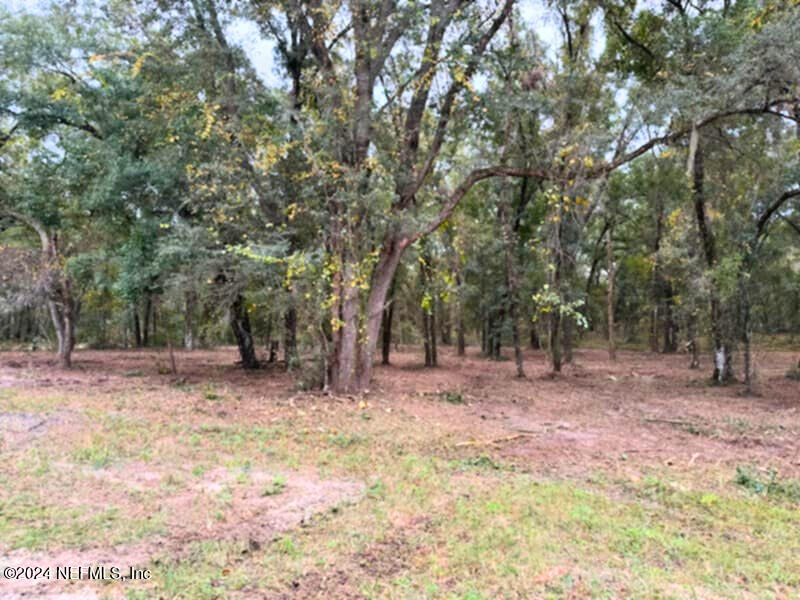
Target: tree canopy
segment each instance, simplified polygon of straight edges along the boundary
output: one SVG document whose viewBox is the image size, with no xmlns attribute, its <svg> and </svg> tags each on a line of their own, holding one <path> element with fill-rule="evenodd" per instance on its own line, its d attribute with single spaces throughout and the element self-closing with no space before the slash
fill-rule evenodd
<svg viewBox="0 0 800 600">
<path fill-rule="evenodd" d="M 709 351 L 714 381 L 752 380 L 752 335 L 792 333 L 800 328 L 800 9 L 796 0 L 617 2 L 612 1 L 452 0 L 425 3 L 414 0 L 83 0 L 18 11 L 0 8 L 0 257 L 0 332 L 5 340 L 57 346 L 60 363 L 68 368 L 74 346 L 237 343 L 244 369 L 276 361 L 281 347 L 286 368 L 302 368 L 303 384 L 354 393 L 368 389 L 379 341 L 385 363 L 390 360 L 392 339 L 423 344 L 425 365 L 435 366 L 437 345 L 479 343 L 486 357 L 500 360 L 502 345 L 513 347 L 519 376 L 525 376 L 521 346 L 544 347 L 556 373 L 583 339 L 603 338 L 613 358 L 617 344 L 638 344 L 658 352 L 689 351 L 695 368 Z"/>
</svg>

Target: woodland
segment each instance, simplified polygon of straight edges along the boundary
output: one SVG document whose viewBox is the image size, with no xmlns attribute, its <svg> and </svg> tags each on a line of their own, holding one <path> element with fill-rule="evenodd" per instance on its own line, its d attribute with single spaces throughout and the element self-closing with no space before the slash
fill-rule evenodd
<svg viewBox="0 0 800 600">
<path fill-rule="evenodd" d="M 32 2 L 0 1 L 0 435 L 0 447 L 25 459 L 0 471 L 8 489 L 0 494 L 0 558 L 13 565 L 59 547 L 73 560 L 145 563 L 164 551 L 169 575 L 124 597 L 690 597 L 790 597 L 800 587 L 796 532 L 800 379 L 800 5 L 797 0 L 77 0 Z M 55 528 L 56 507 L 87 498 L 54 474 L 92 467 L 110 506 L 144 505 L 165 514 L 122 537 L 84 515 L 68 517 L 109 547 L 92 555 L 73 529 Z M 510 522 L 583 531 L 583 543 L 558 550 L 495 523 L 498 511 Z M 177 488 L 199 496 L 194 482 L 218 494 L 191 534 L 167 513 L 188 514 Z M 296 494 L 305 516 L 274 517 L 269 534 L 242 529 L 259 510 L 280 510 L 282 494 Z M 699 549 L 675 533 L 678 508 L 717 515 L 685 524 L 687 540 L 706 538 L 725 558 L 704 563 Z M 299 498 L 334 498 L 320 530 L 295 533 L 317 504 Z M 124 464 L 134 471 L 135 495 L 115 496 Z M 109 550 L 153 535 L 169 541 L 122 554 Z M 606 572 L 572 564 L 605 555 Z M 359 521 L 358 502 L 377 507 Z M 664 514 L 643 517 L 648 501 Z M 668 569 L 684 569 L 673 587 Z"/>
<path fill-rule="evenodd" d="M 545 347 L 556 373 L 588 330 L 606 339 L 611 357 L 618 343 L 636 343 L 654 352 L 690 351 L 689 366 L 698 368 L 702 351 L 713 355 L 704 368 L 719 381 L 752 379 L 751 341 L 754 333 L 785 334 L 798 331 L 800 296 L 797 268 L 800 129 L 798 13 L 794 3 L 553 4 L 535 28 L 514 1 L 495 3 L 194 2 L 59 3 L 41 12 L 2 13 L 0 205 L 2 212 L 2 334 L 5 341 L 55 348 L 61 365 L 69 368 L 74 347 L 208 346 L 236 342 L 244 369 L 281 358 L 288 369 L 302 367 L 310 385 L 352 393 L 368 388 L 378 348 L 388 363 L 393 339 L 423 345 L 425 365 L 436 366 L 437 345 L 478 343 L 488 358 L 499 358 L 501 346 L 513 347 L 518 376 L 525 376 L 520 347 Z M 244 21 L 273 43 L 278 85 L 268 85 L 256 73 L 250 56 L 229 40 L 231 23 Z"/>
</svg>

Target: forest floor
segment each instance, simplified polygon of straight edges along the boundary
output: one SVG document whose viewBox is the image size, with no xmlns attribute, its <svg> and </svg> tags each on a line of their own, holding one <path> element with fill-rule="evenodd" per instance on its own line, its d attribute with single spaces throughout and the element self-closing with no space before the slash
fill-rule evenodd
<svg viewBox="0 0 800 600">
<path fill-rule="evenodd" d="M 51 566 L 50 580 L 0 580 L 0 599 L 23 598 L 491 598 L 798 598 L 800 588 L 800 382 L 784 377 L 798 355 L 787 352 L 758 353 L 761 396 L 744 397 L 741 386 L 709 386 L 706 371 L 688 371 L 686 357 L 624 352 L 611 364 L 601 350 L 582 350 L 560 376 L 550 379 L 543 352 L 526 352 L 527 380 L 515 379 L 513 361 L 490 362 L 471 350 L 465 359 L 444 348 L 439 369 L 421 369 L 418 348 L 393 353 L 393 366 L 377 367 L 374 387 L 360 399 L 297 391 L 291 375 L 276 367 L 246 374 L 234 366 L 235 349 L 176 353 L 178 374 L 172 374 L 166 351 L 77 351 L 72 372 L 55 370 L 51 355 L 5 352 L 0 362 L 0 567 Z M 56 580 L 55 566 L 100 566 L 151 569 L 152 579 L 145 581 Z"/>
</svg>

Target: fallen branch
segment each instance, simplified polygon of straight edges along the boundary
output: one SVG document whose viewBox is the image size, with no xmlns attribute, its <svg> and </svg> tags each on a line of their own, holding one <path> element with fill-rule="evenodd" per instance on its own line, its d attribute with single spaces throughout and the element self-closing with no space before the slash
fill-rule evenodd
<svg viewBox="0 0 800 600">
<path fill-rule="evenodd" d="M 696 423 L 686 421 L 666 419 L 656 418 L 647 418 L 643 421 L 651 423 L 660 423 L 688 427 L 699 427 Z"/>
<path fill-rule="evenodd" d="M 483 446 L 496 445 L 502 443 L 511 441 L 532 435 L 529 433 L 520 433 L 500 438 L 482 441 L 480 440 L 476 440 L 461 442 L 455 444 L 456 447 L 479 446 Z"/>
</svg>

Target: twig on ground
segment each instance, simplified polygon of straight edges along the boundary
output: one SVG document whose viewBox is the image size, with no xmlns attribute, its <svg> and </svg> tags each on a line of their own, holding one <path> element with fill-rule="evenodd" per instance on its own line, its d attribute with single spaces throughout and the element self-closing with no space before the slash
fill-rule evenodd
<svg viewBox="0 0 800 600">
<path fill-rule="evenodd" d="M 651 423 L 661 423 L 674 425 L 679 426 L 693 427 L 697 427 L 697 424 L 691 422 L 679 420 L 675 420 L 659 418 L 645 418 L 644 421 Z"/>
<path fill-rule="evenodd" d="M 511 441 L 532 435 L 529 433 L 520 433 L 490 440 L 476 440 L 460 442 L 454 445 L 457 447 L 478 446 L 483 446 L 496 445 L 502 443 Z"/>
</svg>

